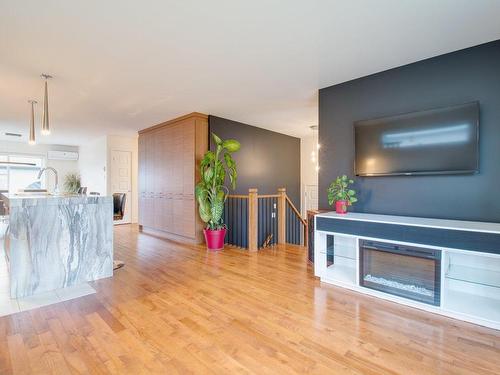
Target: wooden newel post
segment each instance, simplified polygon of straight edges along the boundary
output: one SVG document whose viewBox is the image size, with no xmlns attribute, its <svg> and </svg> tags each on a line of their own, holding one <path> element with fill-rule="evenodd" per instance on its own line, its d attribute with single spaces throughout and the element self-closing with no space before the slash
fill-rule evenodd
<svg viewBox="0 0 500 375">
<path fill-rule="evenodd" d="M 250 188 L 248 196 L 248 251 L 258 251 L 258 189 L 254 188 Z"/>
<path fill-rule="evenodd" d="M 286 244 L 286 188 L 279 188 L 278 193 L 279 197 L 278 198 L 278 244 Z"/>
</svg>

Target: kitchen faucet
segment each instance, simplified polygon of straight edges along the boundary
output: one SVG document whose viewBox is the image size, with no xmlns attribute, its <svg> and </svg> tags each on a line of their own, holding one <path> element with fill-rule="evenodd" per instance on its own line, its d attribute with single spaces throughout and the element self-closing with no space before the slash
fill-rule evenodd
<svg viewBox="0 0 500 375">
<path fill-rule="evenodd" d="M 55 182 L 54 193 L 57 194 L 59 193 L 58 182 L 58 174 L 56 170 L 52 167 L 44 167 L 46 168 L 42 168 L 39 172 L 37 179 L 41 179 L 40 178 L 43 172 L 47 171 L 45 170 L 50 170 L 54 173 L 55 177 Z"/>
</svg>

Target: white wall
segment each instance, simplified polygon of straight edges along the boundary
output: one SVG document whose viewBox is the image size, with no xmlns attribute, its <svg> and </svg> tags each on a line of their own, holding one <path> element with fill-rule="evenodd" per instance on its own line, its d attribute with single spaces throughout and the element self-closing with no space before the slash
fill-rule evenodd
<svg viewBox="0 0 500 375">
<path fill-rule="evenodd" d="M 318 185 L 318 173 L 315 168 L 315 164 L 311 160 L 311 153 L 313 150 L 317 153 L 318 152 L 316 148 L 317 142 L 317 138 L 312 135 L 308 137 L 301 138 L 301 209 L 303 217 L 307 216 L 306 215 L 305 196 L 305 185 Z M 317 193 L 322 194 L 322 191 Z"/>
<path fill-rule="evenodd" d="M 120 151 L 130 151 L 132 158 L 132 166 L 131 187 L 132 191 L 131 196 L 132 201 L 131 218 L 132 223 L 138 223 L 138 136 L 130 137 L 110 135 L 107 138 L 107 165 L 111 167 L 111 153 L 113 150 Z M 110 169 L 108 168 L 107 190 L 110 195 L 112 193 L 111 186 Z"/>
<path fill-rule="evenodd" d="M 103 195 L 107 195 L 107 178 L 106 174 L 107 164 L 107 140 L 105 136 L 99 138 L 80 146 L 80 153 L 78 166 L 81 178 L 82 186 L 87 187 L 87 193 L 93 192 L 97 192 Z"/>
<path fill-rule="evenodd" d="M 78 152 L 79 148 L 75 146 L 56 145 L 40 144 L 30 145 L 26 143 L 0 140 L 0 153 L 22 154 L 40 156 L 45 157 L 45 166 L 54 168 L 57 170 L 59 179 L 59 187 L 62 192 L 64 189 L 64 179 L 67 174 L 72 173 L 78 173 L 78 161 L 54 160 L 47 160 L 47 152 L 53 150 Z M 46 172 L 46 188 L 50 191 L 54 190 L 55 182 L 55 178 L 53 172 Z"/>
<path fill-rule="evenodd" d="M 132 205 L 131 212 L 131 222 L 135 224 L 138 220 L 138 137 L 126 137 L 122 136 L 108 135 L 99 138 L 80 146 L 80 150 L 79 169 L 82 180 L 82 186 L 87 186 L 87 192 L 98 192 L 102 195 L 109 195 L 113 193 L 111 187 L 111 173 L 110 169 L 111 163 L 111 153 L 113 150 L 126 151 L 130 151 L 132 155 L 132 186 L 131 201 Z"/>
</svg>

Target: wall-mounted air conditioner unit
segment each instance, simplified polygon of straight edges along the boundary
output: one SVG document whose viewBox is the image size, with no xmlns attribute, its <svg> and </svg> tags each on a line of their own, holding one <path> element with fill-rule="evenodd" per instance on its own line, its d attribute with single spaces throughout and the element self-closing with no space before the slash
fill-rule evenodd
<svg viewBox="0 0 500 375">
<path fill-rule="evenodd" d="M 61 151 L 51 150 L 53 151 L 48 151 L 47 156 L 49 160 L 62 160 L 73 161 L 77 161 L 79 156 L 78 152 L 65 151 Z"/>
</svg>

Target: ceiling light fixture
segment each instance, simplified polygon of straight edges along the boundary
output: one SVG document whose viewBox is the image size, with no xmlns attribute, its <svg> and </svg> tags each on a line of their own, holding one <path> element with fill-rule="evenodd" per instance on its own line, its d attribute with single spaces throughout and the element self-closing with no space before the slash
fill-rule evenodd
<svg viewBox="0 0 500 375">
<path fill-rule="evenodd" d="M 35 136 L 35 128 L 34 109 L 34 105 L 37 104 L 37 101 L 33 100 L 28 100 L 28 104 L 29 102 L 31 105 L 31 113 L 30 122 L 29 139 L 29 143 L 30 145 L 34 145 L 36 143 Z"/>
<path fill-rule="evenodd" d="M 52 76 L 47 74 L 42 74 L 41 76 L 44 80 L 45 78 L 44 91 L 43 113 L 42 118 L 42 128 L 41 133 L 44 135 L 49 135 L 50 133 L 49 120 L 48 99 L 48 86 L 47 81 L 52 78 Z"/>
</svg>

